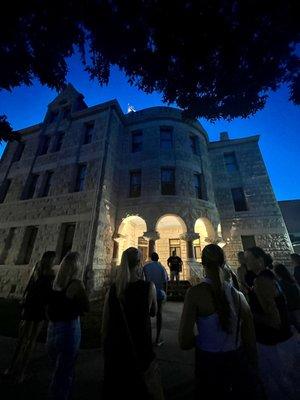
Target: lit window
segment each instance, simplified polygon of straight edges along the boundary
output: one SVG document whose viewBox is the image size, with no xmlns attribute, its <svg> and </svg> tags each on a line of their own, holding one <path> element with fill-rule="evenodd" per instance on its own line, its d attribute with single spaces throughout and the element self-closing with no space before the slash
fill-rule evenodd
<svg viewBox="0 0 300 400">
<path fill-rule="evenodd" d="M 170 256 L 172 256 L 174 251 L 176 256 L 181 257 L 181 250 L 180 243 L 180 239 L 169 239 L 169 252 Z"/>
</svg>

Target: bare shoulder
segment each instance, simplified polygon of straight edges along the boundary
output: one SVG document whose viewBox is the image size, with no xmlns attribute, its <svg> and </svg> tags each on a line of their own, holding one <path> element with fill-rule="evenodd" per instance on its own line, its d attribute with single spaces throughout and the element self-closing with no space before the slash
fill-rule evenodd
<svg viewBox="0 0 300 400">
<path fill-rule="evenodd" d="M 187 298 L 192 301 L 194 300 L 195 301 L 198 303 L 204 297 L 211 293 L 209 286 L 210 285 L 204 282 L 203 282 L 191 287 L 187 292 Z"/>
</svg>

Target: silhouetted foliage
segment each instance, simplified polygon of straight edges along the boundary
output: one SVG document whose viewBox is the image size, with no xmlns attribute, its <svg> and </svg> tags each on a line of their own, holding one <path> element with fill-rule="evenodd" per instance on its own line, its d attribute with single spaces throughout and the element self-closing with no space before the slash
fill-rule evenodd
<svg viewBox="0 0 300 400">
<path fill-rule="evenodd" d="M 294 52 L 300 37 L 299 0 L 151 0 L 133 0 L 129 1 L 115 0 L 35 0 L 6 2 L 0 17 L 0 88 L 9 90 L 21 84 L 31 85 L 34 76 L 51 88 L 62 89 L 67 71 L 66 58 L 79 49 L 84 64 L 91 77 L 103 84 L 108 83 L 111 65 L 117 65 L 126 73 L 129 82 L 147 93 L 154 91 L 162 92 L 164 101 L 168 103 L 175 103 L 185 111 L 188 117 L 204 117 L 208 119 L 246 117 L 263 108 L 270 90 L 275 90 L 284 82 L 290 87 L 290 101 L 300 104 L 300 74 L 299 59 Z"/>
</svg>

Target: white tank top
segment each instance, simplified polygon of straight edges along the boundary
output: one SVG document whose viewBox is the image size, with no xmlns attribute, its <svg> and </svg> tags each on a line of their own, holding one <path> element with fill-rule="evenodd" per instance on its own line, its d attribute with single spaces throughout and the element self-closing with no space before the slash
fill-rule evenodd
<svg viewBox="0 0 300 400">
<path fill-rule="evenodd" d="M 198 317 L 196 322 L 198 331 L 198 335 L 196 337 L 196 347 L 203 351 L 212 352 L 223 352 L 234 351 L 240 347 L 241 343 L 240 326 L 237 343 L 236 342 L 236 338 L 238 318 L 238 311 L 232 295 L 232 285 L 224 281 L 224 286 L 225 294 L 229 302 L 231 313 L 231 332 L 229 333 L 222 330 L 217 312 L 208 316 L 202 317 Z M 206 277 L 203 281 L 209 284 L 212 282 Z"/>
</svg>

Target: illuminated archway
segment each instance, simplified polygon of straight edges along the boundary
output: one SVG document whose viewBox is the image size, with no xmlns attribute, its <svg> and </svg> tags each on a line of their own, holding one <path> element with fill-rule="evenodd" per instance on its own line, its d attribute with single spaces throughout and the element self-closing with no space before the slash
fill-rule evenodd
<svg viewBox="0 0 300 400">
<path fill-rule="evenodd" d="M 134 216 L 129 216 L 123 219 L 118 230 L 118 240 L 119 244 L 118 257 L 118 263 L 120 263 L 121 258 L 123 251 L 130 247 L 135 247 L 140 249 L 143 255 L 143 261 L 145 261 L 147 257 L 148 242 L 143 238 L 143 234 L 147 231 L 147 227 L 146 222 L 142 218 L 137 215 L 132 215 Z"/>
<path fill-rule="evenodd" d="M 182 218 L 176 215 L 171 214 L 167 214 L 159 218 L 156 225 L 156 230 L 159 234 L 159 238 L 156 242 L 156 251 L 159 255 L 160 261 L 166 268 L 169 274 L 169 269 L 167 265 L 167 260 L 173 252 L 171 251 L 176 251 L 176 255 L 180 256 L 184 262 L 183 271 L 181 279 L 186 279 L 185 261 L 187 257 L 187 252 L 186 241 L 181 239 L 181 235 L 187 231 L 186 225 Z"/>
<path fill-rule="evenodd" d="M 197 261 L 200 261 L 202 249 L 208 244 L 214 242 L 215 238 L 215 232 L 212 223 L 207 218 L 203 217 L 202 218 L 198 218 L 195 223 L 194 230 L 195 232 L 199 234 L 199 239 L 193 241 L 194 250 L 194 254 Z"/>
</svg>

